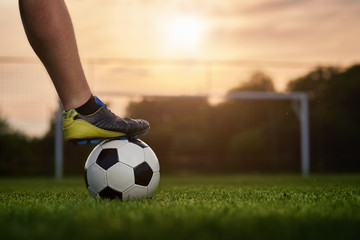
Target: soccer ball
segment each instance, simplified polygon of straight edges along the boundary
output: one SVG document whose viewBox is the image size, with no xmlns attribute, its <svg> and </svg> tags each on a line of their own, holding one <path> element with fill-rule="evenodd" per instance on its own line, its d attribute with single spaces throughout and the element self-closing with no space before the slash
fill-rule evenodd
<svg viewBox="0 0 360 240">
<path fill-rule="evenodd" d="M 158 160 L 152 149 L 144 142 L 140 140 L 113 140 L 102 142 L 96 146 L 90 154 L 85 164 L 85 181 L 87 189 L 91 196 L 95 198 L 102 198 L 126 200 L 130 200 L 151 197 L 154 193 L 158 185 L 160 178 L 160 169 Z"/>
</svg>

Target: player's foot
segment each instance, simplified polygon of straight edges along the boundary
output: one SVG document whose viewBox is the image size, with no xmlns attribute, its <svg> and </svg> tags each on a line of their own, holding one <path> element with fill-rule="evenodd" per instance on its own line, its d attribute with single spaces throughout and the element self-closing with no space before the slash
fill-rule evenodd
<svg viewBox="0 0 360 240">
<path fill-rule="evenodd" d="M 150 127 L 149 123 L 147 121 L 127 118 L 120 118 L 113 113 L 95 96 L 96 103 L 100 107 L 95 113 L 88 115 L 81 115 L 74 109 L 64 112 L 63 113 L 63 126 L 64 136 L 67 141 L 70 141 L 76 144 L 85 144 L 89 143 L 96 144 L 101 140 L 108 139 L 126 139 L 137 138 L 146 134 Z"/>
</svg>

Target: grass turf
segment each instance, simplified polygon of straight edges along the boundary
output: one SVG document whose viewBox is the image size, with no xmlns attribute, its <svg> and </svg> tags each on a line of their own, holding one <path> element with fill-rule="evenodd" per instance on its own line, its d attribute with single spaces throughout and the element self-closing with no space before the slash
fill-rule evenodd
<svg viewBox="0 0 360 240">
<path fill-rule="evenodd" d="M 162 177 L 158 190 L 153 198 L 128 202 L 94 199 L 89 197 L 82 178 L 74 178 L 58 181 L 50 179 L 0 179 L 0 239 L 7 239 L 158 239 L 356 239 L 360 239 L 360 175 L 344 175 L 342 176 L 312 176 L 306 179 L 296 176 L 224 176 Z"/>
</svg>

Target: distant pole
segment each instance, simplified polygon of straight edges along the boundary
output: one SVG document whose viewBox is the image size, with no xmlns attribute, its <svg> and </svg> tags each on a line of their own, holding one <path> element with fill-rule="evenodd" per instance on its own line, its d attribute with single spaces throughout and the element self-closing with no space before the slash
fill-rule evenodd
<svg viewBox="0 0 360 240">
<path fill-rule="evenodd" d="M 58 109 L 56 114 L 55 127 L 55 131 L 54 142 L 55 142 L 54 146 L 55 150 L 54 153 L 55 165 L 54 163 L 55 169 L 55 178 L 58 179 L 62 179 L 63 175 L 63 141 L 62 120 L 62 108 L 60 100 L 58 104 Z"/>
<path fill-rule="evenodd" d="M 309 125 L 309 117 L 308 112 L 309 114 L 308 105 L 308 99 L 306 93 L 301 96 L 300 102 L 301 100 L 300 109 L 300 113 L 301 135 L 301 163 L 302 175 L 305 177 L 309 176 L 310 172 L 310 146 Z"/>
<path fill-rule="evenodd" d="M 212 64 L 210 63 L 208 63 L 206 67 L 206 81 L 207 87 L 206 92 L 207 90 L 207 96 L 210 96 L 212 93 Z"/>
</svg>

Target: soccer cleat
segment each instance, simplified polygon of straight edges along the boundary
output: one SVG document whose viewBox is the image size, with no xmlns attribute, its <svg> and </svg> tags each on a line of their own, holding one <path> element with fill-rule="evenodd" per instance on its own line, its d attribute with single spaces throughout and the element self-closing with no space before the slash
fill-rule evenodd
<svg viewBox="0 0 360 240">
<path fill-rule="evenodd" d="M 63 113 L 63 129 L 65 140 L 78 144 L 97 144 L 100 140 L 111 139 L 122 139 L 120 140 L 137 138 L 146 134 L 150 127 L 149 123 L 147 121 L 127 118 L 121 118 L 117 116 L 108 109 L 105 104 L 100 101 L 96 96 L 95 98 L 96 102 L 100 107 L 95 113 L 88 115 L 81 115 L 74 109 L 64 112 Z"/>
</svg>

